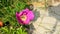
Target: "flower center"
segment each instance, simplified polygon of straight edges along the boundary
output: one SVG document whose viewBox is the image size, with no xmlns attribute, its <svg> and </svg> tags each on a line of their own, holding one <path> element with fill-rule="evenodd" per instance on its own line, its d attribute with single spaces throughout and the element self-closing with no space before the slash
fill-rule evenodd
<svg viewBox="0 0 60 34">
<path fill-rule="evenodd" d="M 20 17 L 22 21 L 25 21 L 27 18 L 27 16 L 25 15 L 23 15 Z"/>
</svg>

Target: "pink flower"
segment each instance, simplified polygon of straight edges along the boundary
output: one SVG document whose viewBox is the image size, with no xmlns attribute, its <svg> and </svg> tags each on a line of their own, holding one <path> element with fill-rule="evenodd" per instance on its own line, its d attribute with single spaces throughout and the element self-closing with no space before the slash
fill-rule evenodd
<svg viewBox="0 0 60 34">
<path fill-rule="evenodd" d="M 26 25 L 30 23 L 30 21 L 34 19 L 34 13 L 30 10 L 27 8 L 26 9 L 20 12 L 21 13 L 16 12 L 16 16 L 17 20 L 20 24 Z"/>
</svg>

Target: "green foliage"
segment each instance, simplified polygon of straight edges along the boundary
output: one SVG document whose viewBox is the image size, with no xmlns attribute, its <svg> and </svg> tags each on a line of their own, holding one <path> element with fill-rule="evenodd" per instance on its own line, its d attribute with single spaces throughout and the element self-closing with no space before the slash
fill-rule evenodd
<svg viewBox="0 0 60 34">
<path fill-rule="evenodd" d="M 20 24 L 17 22 L 15 14 L 16 15 L 16 12 L 19 12 L 24 9 L 25 7 L 27 5 L 26 2 L 24 2 L 20 0 L 0 0 L 0 20 L 2 20 L 5 23 L 6 21 L 9 21 L 10 24 L 10 26 L 5 26 L 0 28 L 0 34 L 27 34 L 27 32 L 25 31 L 25 27 L 23 26 L 22 25 L 20 26 Z M 17 29 L 16 27 L 18 27 Z M 10 27 L 10 26 L 12 26 Z M 11 28 L 12 27 L 12 29 Z"/>
<path fill-rule="evenodd" d="M 18 28 L 13 28 L 12 26 L 9 28 L 8 29 L 6 25 L 5 27 L 0 28 L 0 34 L 27 34 L 27 32 L 25 32 L 25 28 L 24 30 L 22 26 Z"/>
<path fill-rule="evenodd" d="M 10 6 L 13 4 L 13 0 L 0 0 L 0 6 L 1 8 L 5 7 Z"/>
</svg>

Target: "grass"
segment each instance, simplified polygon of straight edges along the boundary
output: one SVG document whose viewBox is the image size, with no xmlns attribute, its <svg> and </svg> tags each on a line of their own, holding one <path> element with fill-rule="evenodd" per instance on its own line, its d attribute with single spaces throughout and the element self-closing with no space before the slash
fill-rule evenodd
<svg viewBox="0 0 60 34">
<path fill-rule="evenodd" d="M 5 24 L 7 25 L 5 26 L 0 28 L 0 34 L 27 34 L 27 31 L 25 30 L 26 26 L 25 28 L 24 26 L 19 24 L 16 19 L 15 13 L 18 12 L 19 12 L 25 8 L 27 4 L 25 4 L 27 3 L 20 0 L 0 0 L 1 4 L 0 2 L 0 21 L 1 21 Z M 9 23 L 9 25 L 7 24 L 6 23 L 6 22 Z M 8 21 L 9 22 L 7 22 L 7 21 Z"/>
</svg>

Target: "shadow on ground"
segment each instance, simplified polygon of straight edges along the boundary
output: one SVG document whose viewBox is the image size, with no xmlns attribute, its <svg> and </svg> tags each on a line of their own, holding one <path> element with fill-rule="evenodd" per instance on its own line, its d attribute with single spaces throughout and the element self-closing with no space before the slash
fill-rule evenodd
<svg viewBox="0 0 60 34">
<path fill-rule="evenodd" d="M 34 23 L 40 16 L 40 12 L 36 9 L 35 8 L 34 13 L 35 17 L 33 21 Z"/>
<path fill-rule="evenodd" d="M 52 31 L 49 33 L 52 34 L 55 32 L 57 24 L 58 24 L 58 21 L 60 21 L 60 5 L 57 6 L 53 6 L 49 7 L 48 6 L 49 16 L 56 18 L 57 20 L 54 26 L 53 27 Z"/>
<path fill-rule="evenodd" d="M 39 10 L 38 12 L 36 8 L 33 12 L 34 12 L 35 17 L 33 21 L 32 22 L 29 27 L 29 31 L 28 34 L 32 34 L 35 29 L 33 23 L 40 17 L 40 13 Z"/>
<path fill-rule="evenodd" d="M 49 15 L 50 16 L 51 16 L 57 19 L 58 20 L 60 20 L 60 5 L 56 6 L 48 7 Z"/>
</svg>

